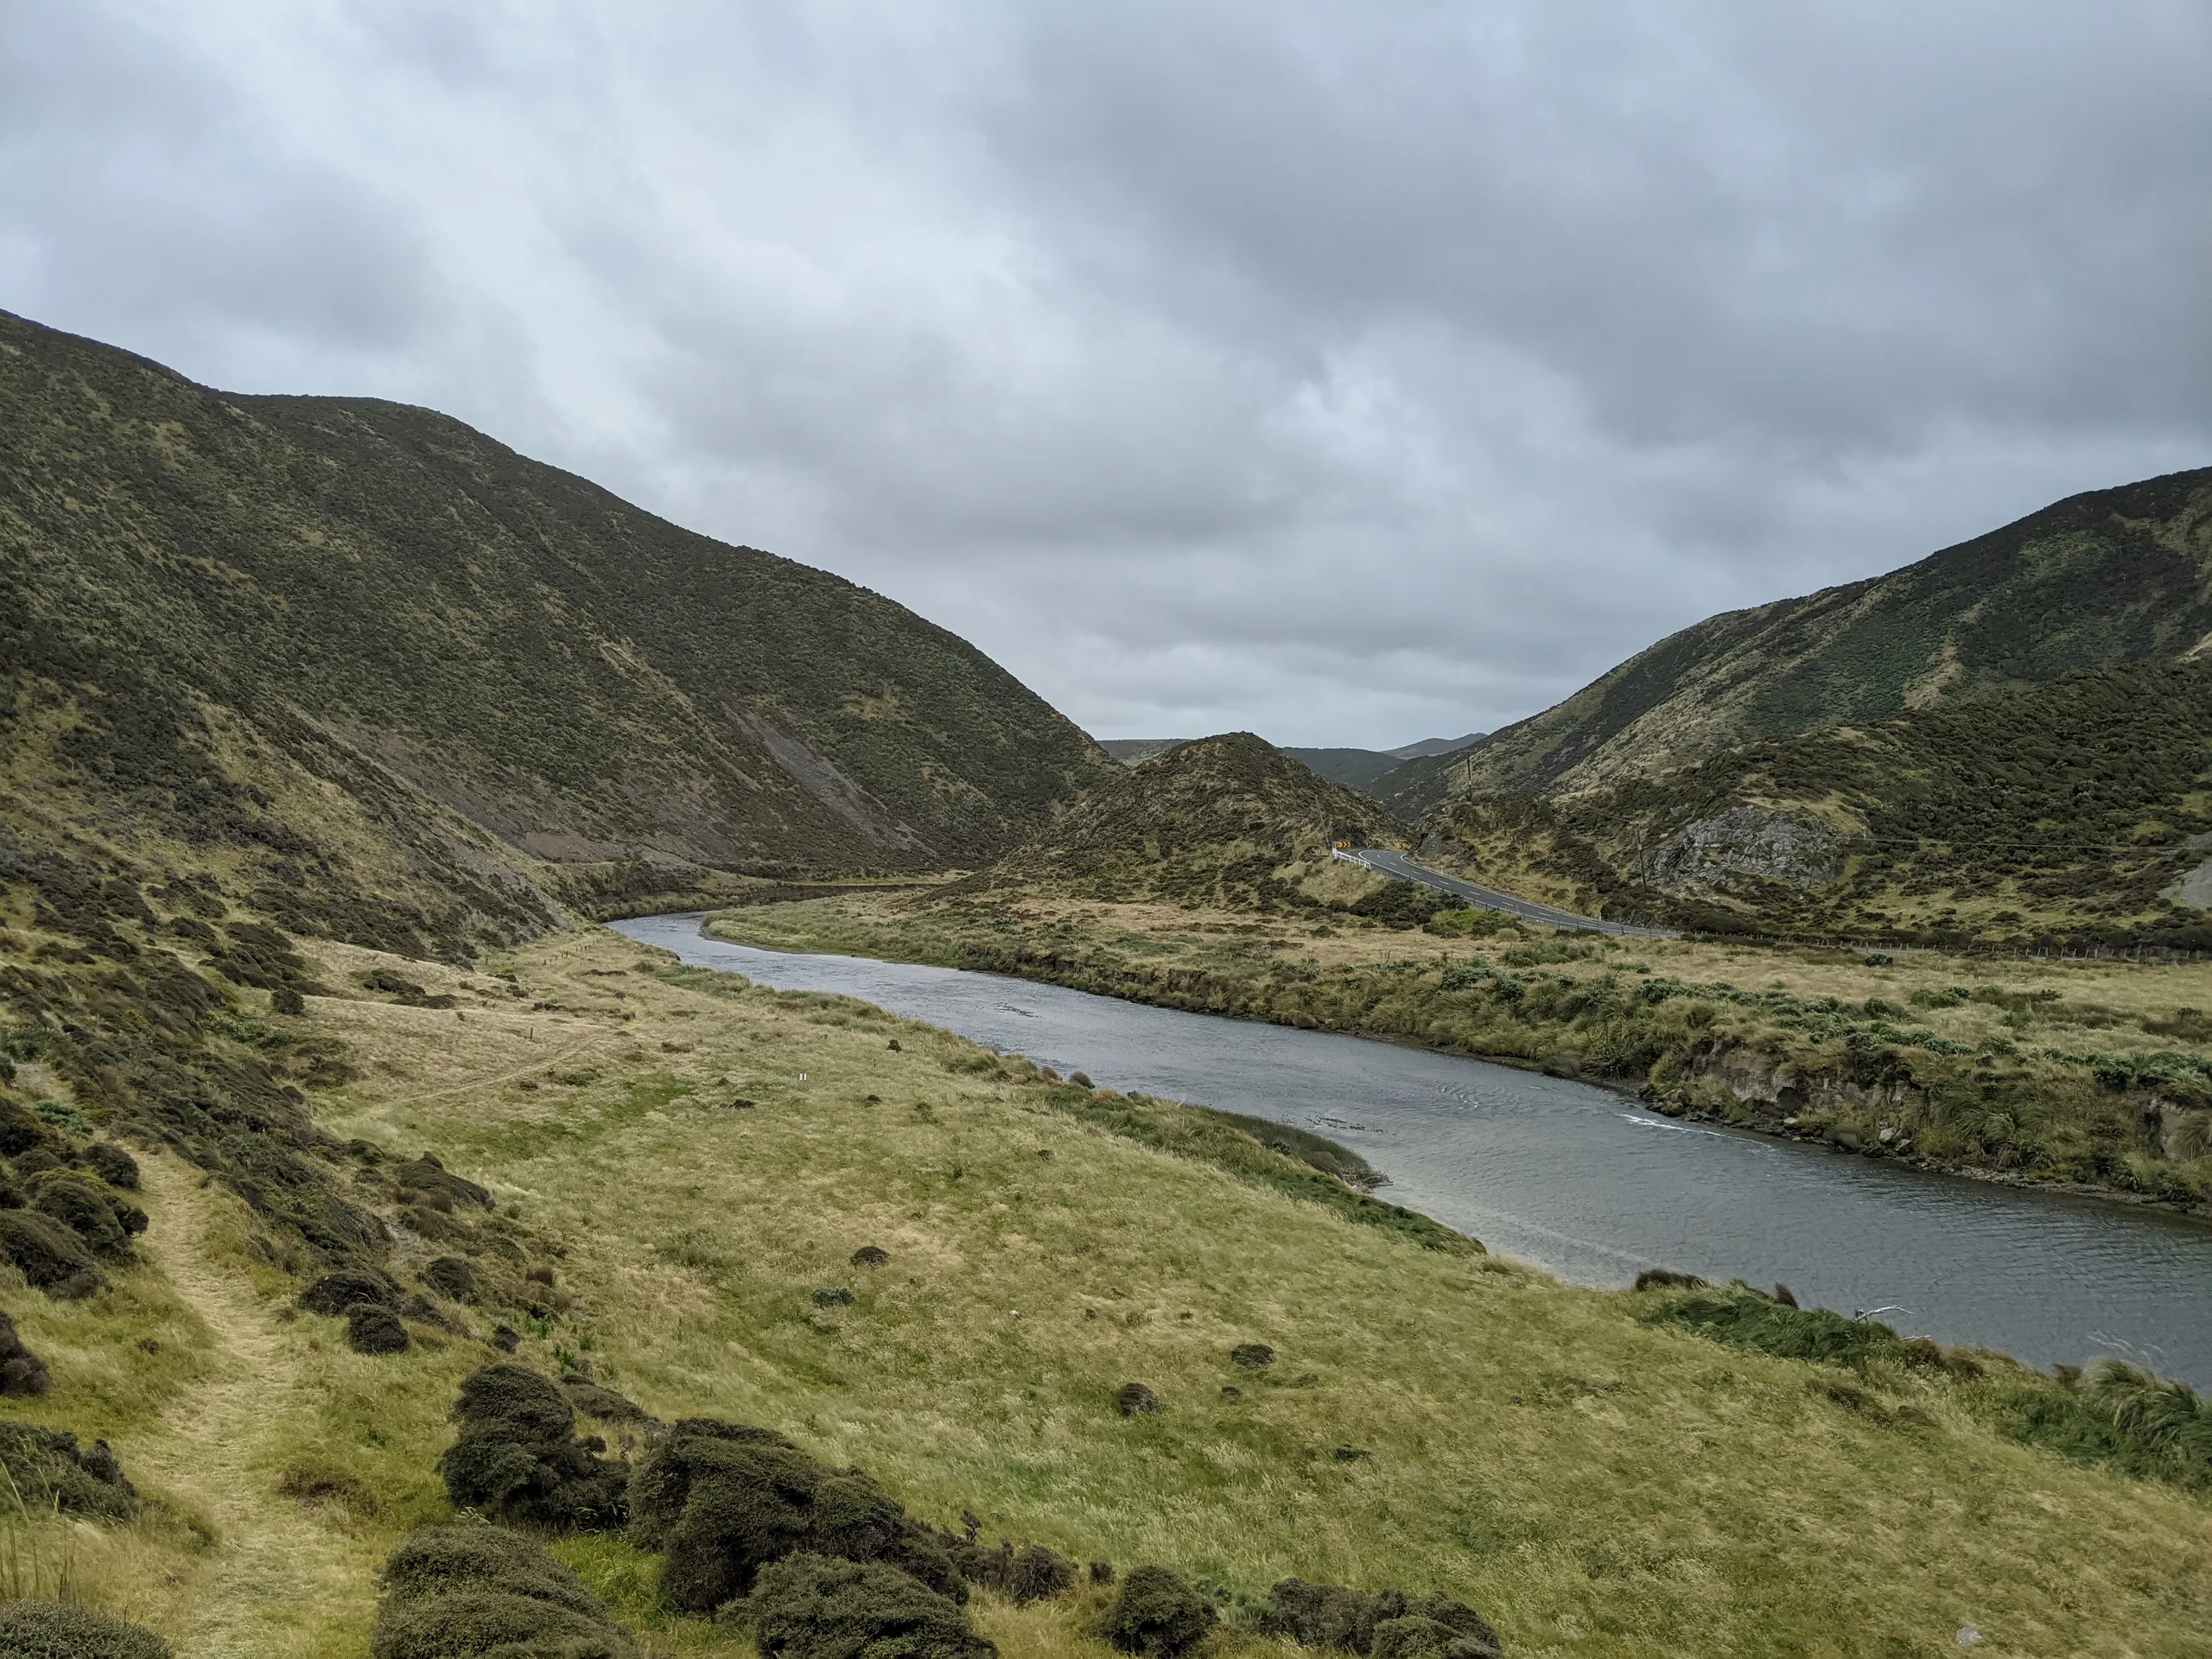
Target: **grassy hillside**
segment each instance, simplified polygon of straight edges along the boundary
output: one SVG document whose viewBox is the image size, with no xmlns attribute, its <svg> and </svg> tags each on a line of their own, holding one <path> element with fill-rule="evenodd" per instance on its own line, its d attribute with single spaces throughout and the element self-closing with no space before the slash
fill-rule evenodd
<svg viewBox="0 0 2212 1659">
<path fill-rule="evenodd" d="M 1395 810 L 1414 817 L 1450 796 L 1573 791 L 1675 766 L 1745 743 L 1969 702 L 2088 671 L 2185 656 L 2212 632 L 2212 468 L 2077 496 L 1885 575 L 1706 620 L 1652 645 L 1554 708 L 1495 734 L 1467 753 L 1409 763 L 1376 787 Z"/>
<path fill-rule="evenodd" d="M 1250 734 L 1233 734 L 1187 742 L 1096 785 L 1081 803 L 975 881 L 995 890 L 1030 887 L 1110 899 L 1165 896 L 1179 899 L 1259 903 L 1284 900 L 1285 867 L 1311 861 L 1336 839 L 1395 841 L 1405 832 L 1375 800 L 1325 779 Z"/>
<path fill-rule="evenodd" d="M 896 869 L 971 866 L 1023 836 L 1107 761 L 1081 733 L 966 643 L 879 596 L 817 570 L 688 533 L 434 412 L 361 399 L 241 397 L 212 391 L 129 354 L 0 314 L 0 645 L 21 744 L 26 713 L 148 753 L 257 745 L 311 778 L 352 793 L 414 789 L 531 856 L 568 862 L 652 856 L 710 866 Z"/>
<path fill-rule="evenodd" d="M 1432 856 L 1515 888 L 1533 888 L 1611 915 L 1654 915 L 1700 927 L 1961 944 L 2212 948 L 2204 877 L 2195 876 L 2212 843 L 2212 664 L 2193 660 L 2083 674 L 2016 695 L 1744 747 L 1687 766 L 1545 801 L 1497 798 L 1452 803 L 1433 818 Z"/>
<path fill-rule="evenodd" d="M 304 1015 L 238 991 L 229 1018 L 282 1044 L 328 1044 L 353 1075 L 318 1098 L 334 1169 L 394 1239 L 383 1262 L 411 1295 L 441 1252 L 473 1261 L 480 1288 L 461 1302 L 429 1290 L 404 1354 L 350 1352 L 342 1321 L 296 1310 L 302 1284 L 248 1210 L 169 1154 L 142 1156 L 147 1231 L 89 1301 L 5 1290 L 26 1343 L 52 1367 L 51 1392 L 3 1414 L 107 1439 L 144 1501 L 127 1522 L 17 1515 L 0 1525 L 8 1590 L 56 1588 L 162 1630 L 188 1655 L 365 1655 L 378 1564 L 408 1527 L 448 1512 L 435 1470 L 457 1388 L 507 1323 L 531 1368 L 575 1371 L 662 1419 L 706 1413 L 778 1428 L 817 1457 L 867 1469 L 924 1520 L 1117 1563 L 1168 1562 L 1213 1586 L 1228 1620 L 1207 1656 L 1287 1659 L 1300 1650 L 1242 1622 L 1281 1576 L 1458 1594 L 1498 1626 L 1510 1656 L 1948 1653 L 1967 1624 L 2000 1656 L 2095 1651 L 2118 1632 L 2143 1656 L 2194 1654 L 2212 1611 L 2212 1513 L 2189 1472 L 2113 1428 L 2104 1396 L 1986 1357 L 1941 1355 L 1741 1293 L 1588 1293 L 1294 1195 L 1311 1169 L 1168 1103 L 1107 1097 L 846 1000 L 747 988 L 585 929 L 462 972 L 335 945 L 309 948 Z M 658 1605 L 659 1557 L 608 1533 L 554 1542 L 656 1655 L 747 1654 L 742 1635 Z M 973 1617 L 1009 1659 L 1109 1659 L 1090 1626 L 1105 1592 L 1087 1586 L 1023 1606 L 978 1592 Z M 423 1151 L 497 1206 L 426 1202 Z M 410 974 L 452 1007 L 412 1006 L 359 988 L 379 971 Z M 639 1424 L 597 1417 L 611 1454 L 639 1448 Z M 1159 1411 L 1124 1416 L 1114 1397 L 1131 1380 L 1153 1389 Z M 1255 1341 L 1274 1351 L 1264 1369 L 1233 1365 L 1230 1350 Z"/>
<path fill-rule="evenodd" d="M 1288 747 L 1281 751 L 1328 780 L 1365 791 L 1375 780 L 1401 764 L 1397 757 L 1385 753 L 1354 748 L 1307 748 Z"/>
</svg>

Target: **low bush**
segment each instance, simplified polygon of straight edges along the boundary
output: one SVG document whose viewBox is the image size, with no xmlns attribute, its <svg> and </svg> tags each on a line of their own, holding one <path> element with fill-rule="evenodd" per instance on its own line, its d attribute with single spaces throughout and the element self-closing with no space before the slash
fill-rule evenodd
<svg viewBox="0 0 2212 1659">
<path fill-rule="evenodd" d="M 626 1463 L 602 1459 L 575 1436 L 575 1409 L 561 1389 L 550 1379 L 521 1365 L 502 1362 L 485 1367 L 466 1380 L 453 1414 L 460 1430 L 456 1443 L 440 1459 L 439 1469 L 455 1506 L 477 1509 L 498 1519 L 558 1529 L 596 1529 L 620 1526 L 625 1519 L 630 1470 Z"/>
<path fill-rule="evenodd" d="M 1116 1408 L 1123 1416 L 1154 1413 L 1160 1409 L 1158 1400 L 1154 1391 L 1147 1385 L 1135 1381 L 1123 1383 L 1116 1391 L 1115 1397 Z"/>
<path fill-rule="evenodd" d="M 395 1166 L 391 1173 L 398 1187 L 443 1198 L 451 1202 L 489 1211 L 495 1206 L 488 1189 L 448 1172 L 434 1154 L 425 1153 L 420 1157 Z"/>
<path fill-rule="evenodd" d="M 537 1542 L 517 1533 L 480 1522 L 420 1528 L 400 1542 L 387 1561 L 371 1649 L 375 1659 L 636 1659 L 638 1647 L 588 1586 Z"/>
<path fill-rule="evenodd" d="M 71 1228 L 95 1256 L 114 1261 L 127 1260 L 130 1254 L 130 1236 L 145 1230 L 147 1218 L 143 1211 L 116 1197 L 99 1183 L 84 1175 L 67 1171 L 56 1171 L 41 1175 L 33 1185 L 30 1208 Z"/>
<path fill-rule="evenodd" d="M 1100 1623 L 1099 1634 L 1117 1649 L 1160 1659 L 1177 1659 L 1194 1648 L 1217 1624 L 1216 1609 L 1182 1573 L 1160 1565 L 1145 1565 L 1131 1569 Z"/>
<path fill-rule="evenodd" d="M 968 1584 L 989 1590 L 1020 1605 L 1057 1597 L 1070 1588 L 1075 1579 L 1075 1564 L 1045 1546 L 1027 1543 L 1018 1546 L 1005 1541 L 989 1548 L 972 1541 L 939 1535 L 959 1576 Z"/>
<path fill-rule="evenodd" d="M 400 1317 L 390 1308 L 378 1303 L 359 1302 L 346 1308 L 347 1344 L 354 1352 L 368 1355 L 385 1355 L 408 1351 L 412 1343 Z"/>
<path fill-rule="evenodd" d="M 1475 1635 L 1424 1615 L 1410 1615 L 1379 1623 L 1375 1628 L 1371 1653 L 1374 1659 L 1498 1659 L 1503 1650 L 1492 1635 Z"/>
<path fill-rule="evenodd" d="M 24 1346 L 11 1317 L 0 1312 L 0 1396 L 34 1397 L 46 1394 L 50 1387 L 50 1377 L 45 1363 Z"/>
<path fill-rule="evenodd" d="M 0 1153 L 10 1158 L 16 1158 L 46 1143 L 51 1137 L 51 1133 L 44 1123 L 16 1099 L 0 1096 Z"/>
<path fill-rule="evenodd" d="M 473 1300 L 477 1293 L 477 1281 L 473 1264 L 466 1257 L 445 1255 L 435 1259 L 426 1265 L 422 1273 L 423 1281 L 438 1294 L 452 1300 L 466 1302 Z"/>
<path fill-rule="evenodd" d="M 939 1594 L 959 1601 L 966 1594 L 944 1544 L 863 1473 L 827 1469 L 771 1430 L 694 1418 L 678 1423 L 640 1464 L 630 1493 L 632 1538 L 642 1546 L 664 1550 L 662 1595 L 678 1611 L 708 1612 L 747 1593 L 762 1567 L 801 1552 L 895 1566 Z"/>
<path fill-rule="evenodd" d="M 1294 1578 L 1277 1582 L 1256 1622 L 1264 1632 L 1288 1637 L 1303 1645 L 1390 1659 L 1491 1659 L 1501 1651 L 1497 1634 L 1472 1607 L 1440 1593 L 1414 1598 L 1401 1591 L 1362 1592 L 1340 1586 L 1308 1583 Z"/>
<path fill-rule="evenodd" d="M 763 1659 L 995 1659 L 996 1647 L 972 1630 L 961 1606 L 904 1572 L 879 1561 L 854 1561 L 804 1551 L 765 1566 L 748 1599 L 730 1609 L 730 1616 L 750 1625 Z"/>
<path fill-rule="evenodd" d="M 151 1630 L 69 1603 L 25 1599 L 0 1605 L 0 1659 L 171 1659 L 172 1649 L 167 1642 Z"/>
<path fill-rule="evenodd" d="M 327 1317 L 341 1317 L 353 1306 L 366 1304 L 391 1306 L 399 1301 L 398 1287 L 379 1272 L 364 1268 L 342 1268 L 317 1278 L 300 1297 L 299 1305 L 303 1310 Z"/>
<path fill-rule="evenodd" d="M 86 1167 L 111 1187 L 136 1192 L 141 1186 L 141 1173 L 136 1160 L 124 1149 L 108 1142 L 94 1142 L 85 1148 L 82 1156 Z"/>
<path fill-rule="evenodd" d="M 128 1520 L 137 1509 L 137 1495 L 105 1440 L 95 1440 L 90 1446 L 80 1446 L 75 1433 L 0 1419 L 0 1465 L 24 1506 L 107 1521 Z"/>
<path fill-rule="evenodd" d="M 0 1250 L 32 1286 L 61 1300 L 78 1300 L 92 1294 L 103 1283 L 91 1252 L 75 1232 L 50 1216 L 28 1210 L 0 1210 Z"/>
</svg>

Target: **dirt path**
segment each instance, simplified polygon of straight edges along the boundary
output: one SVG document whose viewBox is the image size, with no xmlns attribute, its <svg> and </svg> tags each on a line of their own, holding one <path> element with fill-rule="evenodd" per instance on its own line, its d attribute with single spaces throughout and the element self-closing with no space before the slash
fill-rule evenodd
<svg viewBox="0 0 2212 1659">
<path fill-rule="evenodd" d="M 348 1541 L 276 1491 L 269 1452 L 281 1427 L 315 1407 L 288 1334 L 240 1274 L 226 1269 L 208 1247 L 219 1212 L 195 1169 L 172 1155 L 143 1160 L 143 1197 L 153 1223 L 140 1246 L 207 1324 L 213 1336 L 214 1372 L 169 1410 L 158 1439 L 137 1452 L 133 1468 L 200 1506 L 219 1531 L 219 1559 L 213 1587 L 196 1608 L 197 1625 L 179 1644 L 180 1659 L 271 1659 L 335 1652 L 327 1635 L 302 1621 L 359 1600 L 370 1588 L 362 1565 Z"/>
</svg>

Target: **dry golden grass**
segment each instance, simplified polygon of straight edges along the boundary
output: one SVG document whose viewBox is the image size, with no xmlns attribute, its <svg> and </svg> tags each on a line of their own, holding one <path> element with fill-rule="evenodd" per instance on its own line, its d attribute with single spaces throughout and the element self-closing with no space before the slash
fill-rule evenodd
<svg viewBox="0 0 2212 1659">
<path fill-rule="evenodd" d="M 1043 1084 L 976 1070 L 969 1045 L 851 1002 L 642 970 L 639 949 L 605 930 L 582 929 L 515 955 L 521 999 L 484 974 L 392 963 L 463 1005 L 449 1011 L 317 998 L 307 1023 L 349 1043 L 361 1076 L 318 1108 L 333 1133 L 439 1154 L 566 1251 L 559 1275 L 576 1310 L 525 1339 L 523 1357 L 544 1365 L 563 1348 L 658 1414 L 717 1414 L 777 1426 L 827 1459 L 864 1466 L 931 1521 L 976 1510 L 991 1533 L 1048 1542 L 1081 1560 L 1165 1560 L 1245 1593 L 1287 1574 L 1460 1593 L 1499 1624 L 1514 1655 L 1940 1653 L 1971 1622 L 1993 1654 L 2201 1654 L 2212 1618 L 2212 1511 L 2174 1492 L 2071 1466 L 1993 1437 L 1922 1382 L 1886 1379 L 1885 1395 L 1921 1404 L 1934 1427 L 1885 1427 L 1825 1397 L 1819 1371 L 1640 1325 L 1626 1297 L 1567 1288 L 1508 1263 L 1445 1255 L 1076 1122 Z M 112 1437 L 133 1476 L 216 1535 L 195 1548 L 182 1519 L 92 1537 L 78 1569 L 99 1599 L 164 1629 L 185 1654 L 365 1654 L 377 1561 L 406 1528 L 444 1511 L 434 1466 L 459 1378 L 491 1356 L 477 1341 L 432 1336 L 396 1359 L 351 1355 L 331 1321 L 284 1316 L 296 1285 L 243 1255 L 235 1206 L 172 1160 L 149 1160 L 148 1265 L 118 1282 L 180 1345 L 158 1378 L 125 1320 L 9 1296 L 57 1368 L 45 1418 L 97 1430 L 70 1402 L 77 1382 L 121 1372 Z M 744 1653 L 741 1638 L 653 1611 L 651 1560 L 616 1539 L 576 1539 L 560 1548 L 663 1655 Z M 1083 1597 L 1024 1610 L 980 1600 L 977 1619 L 1011 1659 L 1103 1659 L 1085 1625 Z M 1111 1393 L 1132 1379 L 1159 1392 L 1160 1414 L 1122 1418 Z M 1228 1363 L 1230 1345 L 1268 1342 L 1280 1357 L 1259 1377 Z M 379 958 L 328 947 L 321 976 L 340 986 Z M 817 1308 L 812 1290 L 851 1288 L 853 1306 Z M 882 1268 L 850 1265 L 867 1243 L 890 1253 Z M 403 1236 L 401 1268 L 432 1248 Z M 1270 1643 L 1230 1633 L 1223 1652 Z"/>
</svg>

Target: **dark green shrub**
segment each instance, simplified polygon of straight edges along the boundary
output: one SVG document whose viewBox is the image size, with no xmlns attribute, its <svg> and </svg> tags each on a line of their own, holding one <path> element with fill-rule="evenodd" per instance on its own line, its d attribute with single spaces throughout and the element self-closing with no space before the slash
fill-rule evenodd
<svg viewBox="0 0 2212 1659">
<path fill-rule="evenodd" d="M 637 1646 L 590 1588 L 534 1541 L 505 1529 L 477 1522 L 421 1528 L 399 1543 L 387 1561 L 372 1643 L 374 1659 L 633 1659 Z"/>
<path fill-rule="evenodd" d="M 678 1421 L 658 1447 L 641 1461 L 632 1477 L 629 1495 L 630 1536 L 644 1548 L 664 1549 L 668 1532 L 682 1516 L 695 1477 L 719 1468 L 714 1444 L 765 1446 L 795 1451 L 792 1442 L 771 1429 L 695 1417 Z"/>
<path fill-rule="evenodd" d="M 802 1552 L 766 1566 L 749 1599 L 731 1611 L 749 1624 L 765 1659 L 995 1659 L 995 1646 L 973 1631 L 960 1605 L 905 1573 L 880 1562 L 857 1562 Z"/>
<path fill-rule="evenodd" d="M 144 1230 L 145 1217 L 134 1206 L 124 1206 L 88 1177 L 67 1172 L 53 1172 L 42 1177 L 34 1185 L 30 1208 L 71 1228 L 94 1255 L 111 1260 L 124 1260 L 130 1255 L 130 1232 Z M 137 1225 L 126 1227 L 125 1210 Z"/>
<path fill-rule="evenodd" d="M 1272 1364 L 1274 1356 L 1273 1349 L 1268 1344 L 1258 1343 L 1247 1343 L 1236 1345 L 1230 1351 L 1229 1357 L 1233 1363 L 1249 1369 L 1262 1369 Z"/>
<path fill-rule="evenodd" d="M 705 1612 L 747 1593 L 762 1566 L 799 1552 L 894 1565 L 939 1594 L 962 1600 L 966 1594 L 943 1543 L 859 1471 L 830 1471 L 771 1431 L 705 1420 L 685 1420 L 641 1463 L 631 1491 L 632 1537 L 642 1545 L 665 1550 L 662 1593 L 673 1608 Z"/>
<path fill-rule="evenodd" d="M 1074 1583 L 1075 1564 L 1045 1546 L 1027 1543 L 1017 1546 L 1004 1541 L 992 1548 L 940 1533 L 940 1537 L 960 1577 L 969 1584 L 990 1590 L 1020 1605 L 1063 1594 Z"/>
<path fill-rule="evenodd" d="M 477 1283 L 473 1264 L 462 1256 L 445 1255 L 435 1259 L 426 1265 L 422 1273 L 423 1281 L 438 1294 L 455 1301 L 469 1301 L 477 1294 Z"/>
<path fill-rule="evenodd" d="M 1482 1635 L 1467 1633 L 1432 1618 L 1416 1614 L 1383 1621 L 1375 1627 L 1371 1649 L 1372 1659 L 1498 1659 L 1503 1650 L 1485 1625 Z"/>
<path fill-rule="evenodd" d="M 127 1151 L 110 1142 L 98 1141 L 85 1147 L 82 1155 L 87 1167 L 111 1187 L 128 1191 L 137 1191 L 141 1185 L 141 1173 L 136 1161 Z"/>
<path fill-rule="evenodd" d="M 400 1317 L 388 1307 L 373 1302 L 359 1302 L 346 1309 L 347 1345 L 355 1352 L 368 1355 L 384 1355 L 407 1351 L 412 1342 Z"/>
<path fill-rule="evenodd" d="M 306 1005 L 302 995 L 296 987 L 288 984 L 276 987 L 270 994 L 270 1007 L 272 1012 L 279 1015 L 301 1016 L 306 1013 Z"/>
<path fill-rule="evenodd" d="M 1217 1619 L 1213 1605 L 1181 1573 L 1163 1566 L 1146 1565 L 1131 1569 L 1103 1618 L 1098 1632 L 1116 1649 L 1159 1659 L 1176 1659 L 1197 1645 L 1213 1628 Z"/>
<path fill-rule="evenodd" d="M 89 1447 L 80 1447 L 74 1433 L 0 1419 L 0 1465 L 25 1505 L 99 1519 L 127 1520 L 137 1510 L 137 1495 L 105 1440 L 96 1440 Z"/>
<path fill-rule="evenodd" d="M 0 1211 L 0 1249 L 31 1285 L 60 1299 L 75 1300 L 92 1294 L 102 1282 L 92 1255 L 77 1233 L 47 1215 L 26 1210 Z"/>
<path fill-rule="evenodd" d="M 474 1508 L 499 1519 L 558 1529 L 597 1529 L 621 1525 L 626 1511 L 627 1464 L 600 1458 L 574 1437 L 575 1410 L 560 1388 L 547 1377 L 520 1365 L 502 1362 L 481 1369 L 465 1382 L 454 1413 L 460 1437 L 440 1459 L 440 1471 L 455 1506 Z"/>
<path fill-rule="evenodd" d="M 50 1377 L 44 1362 L 23 1345 L 11 1316 L 0 1312 L 0 1395 L 30 1398 L 46 1394 L 50 1387 Z"/>
<path fill-rule="evenodd" d="M 342 1317 L 350 1307 L 363 1304 L 393 1306 L 399 1300 L 398 1287 L 381 1273 L 365 1268 L 342 1268 L 321 1276 L 312 1283 L 299 1299 L 299 1306 L 305 1311 L 328 1317 Z"/>
<path fill-rule="evenodd" d="M 419 1158 L 396 1165 L 391 1171 L 395 1181 L 402 1189 L 411 1189 L 488 1211 L 496 1207 L 488 1189 L 448 1172 L 435 1155 L 426 1153 Z"/>
<path fill-rule="evenodd" d="M 1160 1408 L 1158 1400 L 1153 1390 L 1141 1382 L 1130 1382 L 1123 1384 L 1116 1391 L 1115 1398 L 1117 1409 L 1124 1415 L 1141 1414 L 1157 1412 Z"/>
<path fill-rule="evenodd" d="M 0 1096 L 0 1153 L 13 1159 L 48 1142 L 51 1133 L 46 1125 L 19 1102 L 9 1096 Z"/>
<path fill-rule="evenodd" d="M 17 1599 L 0 1605 L 0 1659 L 171 1659 L 173 1649 L 164 1639 L 146 1629 L 68 1603 Z"/>
<path fill-rule="evenodd" d="M 1500 1651 L 1496 1633 L 1473 1608 L 1440 1593 L 1415 1598 L 1398 1590 L 1368 1592 L 1289 1579 L 1275 1584 L 1257 1623 L 1265 1632 L 1290 1637 L 1302 1645 L 1393 1659 L 1488 1659 Z"/>
</svg>

